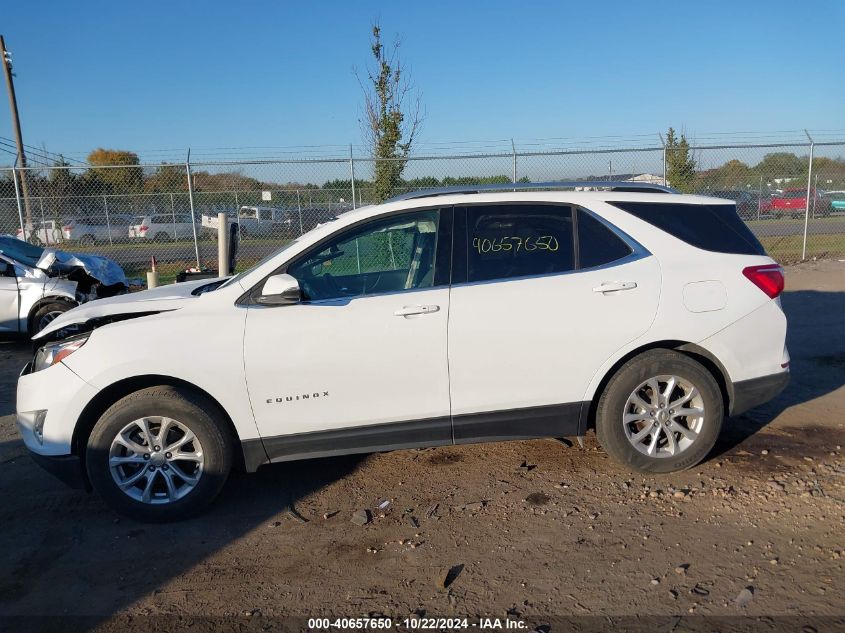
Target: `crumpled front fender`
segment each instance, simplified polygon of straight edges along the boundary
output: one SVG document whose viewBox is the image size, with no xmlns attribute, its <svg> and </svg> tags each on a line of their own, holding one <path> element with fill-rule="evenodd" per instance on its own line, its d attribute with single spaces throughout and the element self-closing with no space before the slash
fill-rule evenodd
<svg viewBox="0 0 845 633">
<path fill-rule="evenodd" d="M 76 290 L 78 283 L 60 278 L 41 278 L 27 277 L 18 277 L 19 299 L 19 332 L 28 332 L 30 316 L 44 303 L 53 299 L 65 300 L 77 305 Z"/>
</svg>

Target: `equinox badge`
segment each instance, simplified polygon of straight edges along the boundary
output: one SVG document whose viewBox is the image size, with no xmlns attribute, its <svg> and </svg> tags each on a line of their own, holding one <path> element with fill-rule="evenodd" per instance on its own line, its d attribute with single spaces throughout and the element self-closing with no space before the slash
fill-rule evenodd
<svg viewBox="0 0 845 633">
<path fill-rule="evenodd" d="M 322 392 L 316 392 L 309 394 L 301 394 L 272 398 L 268 398 L 266 401 L 267 404 L 298 401 L 303 400 L 317 399 L 322 397 L 324 398 L 329 396 L 329 391 L 324 391 Z"/>
</svg>

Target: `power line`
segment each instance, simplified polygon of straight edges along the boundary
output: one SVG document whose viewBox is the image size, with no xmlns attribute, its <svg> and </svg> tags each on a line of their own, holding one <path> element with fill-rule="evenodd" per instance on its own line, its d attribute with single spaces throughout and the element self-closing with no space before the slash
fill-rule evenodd
<svg viewBox="0 0 845 633">
<path fill-rule="evenodd" d="M 17 157 L 18 153 L 14 144 L 10 142 L 4 141 L 0 136 L 0 148 L 13 154 Z M 44 161 L 43 157 L 37 156 L 37 154 L 35 159 L 30 154 L 28 162 L 34 163 L 40 166 L 49 167 L 53 167 L 53 165 L 48 162 Z M 14 148 L 14 151 L 7 149 L 5 148 Z"/>
<path fill-rule="evenodd" d="M 61 159 L 66 159 L 64 155 L 26 144 L 23 147 L 30 151 L 27 153 L 30 155 L 35 154 L 41 157 L 42 159 L 55 162 Z M 0 136 L 0 142 L 14 143 L 14 140 L 6 137 Z M 82 162 L 75 159 L 68 159 L 77 162 Z M 82 163 L 86 165 L 88 163 Z"/>
</svg>

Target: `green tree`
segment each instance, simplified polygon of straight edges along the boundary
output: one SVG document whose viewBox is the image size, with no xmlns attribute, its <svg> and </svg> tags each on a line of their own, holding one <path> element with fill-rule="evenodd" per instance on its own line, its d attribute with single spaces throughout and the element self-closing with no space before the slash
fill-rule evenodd
<svg viewBox="0 0 845 633">
<path fill-rule="evenodd" d="M 805 178 L 808 170 L 808 158 L 800 158 L 794 154 L 789 152 L 776 152 L 766 154 L 761 162 L 754 169 L 766 179 L 781 178 L 792 178 L 801 177 Z"/>
<path fill-rule="evenodd" d="M 73 213 L 78 205 L 74 203 L 74 197 L 82 194 L 81 176 L 70 169 L 70 164 L 60 155 L 53 165 L 56 169 L 52 169 L 48 172 L 47 185 L 44 193 L 51 198 L 51 203 L 56 213 L 62 216 Z"/>
<path fill-rule="evenodd" d="M 50 170 L 48 175 L 49 185 L 49 196 L 62 197 L 77 195 L 77 191 L 79 176 L 70 169 L 70 164 L 60 155 L 53 165 L 54 169 Z"/>
<path fill-rule="evenodd" d="M 362 126 L 366 142 L 375 161 L 374 170 L 374 194 L 377 201 L 382 201 L 390 197 L 401 182 L 401 176 L 413 143 L 421 123 L 419 94 L 413 94 L 409 76 L 399 56 L 400 43 L 398 39 L 388 48 L 382 43 L 380 26 L 377 22 L 372 28 L 371 50 L 375 64 L 367 70 L 366 82 L 358 78 L 364 92 L 364 118 Z"/>
<path fill-rule="evenodd" d="M 667 132 L 666 145 L 666 167 L 668 184 L 682 192 L 688 193 L 693 192 L 695 177 L 696 162 L 691 153 L 689 144 L 683 132 L 678 139 L 674 130 L 671 126 Z"/>
<path fill-rule="evenodd" d="M 98 148 L 90 153 L 87 158 L 88 163 L 93 166 L 85 173 L 88 181 L 99 189 L 98 193 L 108 193 L 125 194 L 138 193 L 143 190 L 143 169 L 139 166 L 140 162 L 137 154 L 127 151 Z"/>
<path fill-rule="evenodd" d="M 736 159 L 731 159 L 719 167 L 697 173 L 696 189 L 712 189 L 716 190 L 733 189 L 740 187 L 744 187 L 749 184 L 756 184 L 758 179 L 751 168 L 746 164 Z"/>
<path fill-rule="evenodd" d="M 145 192 L 154 193 L 173 193 L 187 190 L 187 181 L 186 168 L 181 165 L 176 165 L 163 163 L 156 168 L 155 172 L 147 177 L 144 182 L 144 188 Z"/>
</svg>

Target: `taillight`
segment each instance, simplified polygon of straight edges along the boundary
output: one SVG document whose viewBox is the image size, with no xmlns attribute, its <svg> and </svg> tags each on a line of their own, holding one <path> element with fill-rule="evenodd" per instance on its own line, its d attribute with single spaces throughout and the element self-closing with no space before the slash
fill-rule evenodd
<svg viewBox="0 0 845 633">
<path fill-rule="evenodd" d="M 149 227 L 142 225 L 137 229 L 141 232 L 145 232 L 149 230 Z"/>
<path fill-rule="evenodd" d="M 783 270 L 779 265 L 771 265 L 750 266 L 742 270 L 743 274 L 753 283 L 772 299 L 780 295 L 784 288 L 784 277 Z"/>
<path fill-rule="evenodd" d="M 68 232 L 72 230 L 72 225 L 67 225 L 62 227 L 62 230 Z"/>
</svg>

